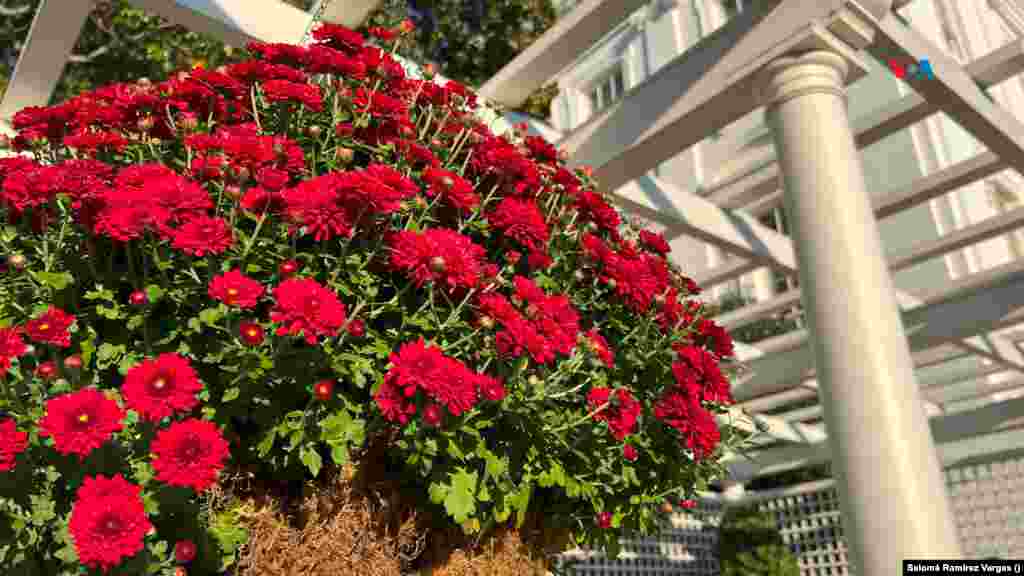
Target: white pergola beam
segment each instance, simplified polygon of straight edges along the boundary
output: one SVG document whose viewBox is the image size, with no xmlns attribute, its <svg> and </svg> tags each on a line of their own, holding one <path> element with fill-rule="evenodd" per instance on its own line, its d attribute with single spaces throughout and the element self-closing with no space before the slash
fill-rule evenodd
<svg viewBox="0 0 1024 576">
<path fill-rule="evenodd" d="M 984 453 L 986 444 L 995 449 L 987 453 L 998 453 L 1007 449 L 1004 436 L 1011 431 L 1017 444 L 1009 447 L 1019 448 L 1024 440 L 1024 399 L 1014 399 L 971 410 L 947 415 L 932 416 L 929 425 L 943 464 L 948 466 L 950 461 Z M 726 458 L 745 475 L 769 475 L 824 463 L 832 459 L 828 440 L 816 443 L 784 445 L 751 452 L 745 455 L 734 455 Z M 978 442 L 965 443 L 973 438 Z"/>
<path fill-rule="evenodd" d="M 923 299 L 926 304 L 903 312 L 903 323 L 912 351 L 919 351 L 973 337 L 979 334 L 1013 325 L 1024 321 L 1024 261 L 1017 261 L 954 281 L 948 286 Z M 808 344 L 807 330 L 799 330 L 759 342 L 758 347 L 765 355 L 747 362 L 754 376 L 734 387 L 734 396 L 739 400 L 752 398 L 790 388 L 814 374 L 813 355 Z"/>
<path fill-rule="evenodd" d="M 628 210 L 647 218 L 655 219 L 669 227 L 670 237 L 682 234 L 711 243 L 729 252 L 752 261 L 758 266 L 771 266 L 790 274 L 796 274 L 796 261 L 791 239 L 762 225 L 747 215 L 730 213 L 691 193 L 653 176 L 642 175 L 616 190 L 614 200 Z M 689 240 L 680 236 L 670 243 L 684 243 Z"/>
<path fill-rule="evenodd" d="M 753 110 L 761 104 L 755 89 L 755 73 L 768 63 L 787 53 L 820 48 L 842 53 L 855 60 L 858 55 L 842 40 L 857 41 L 848 32 L 863 24 L 852 21 L 855 4 L 839 0 L 791 0 L 772 6 L 757 6 L 741 14 L 662 68 L 618 102 L 600 112 L 566 136 L 558 145 L 570 154 L 570 163 L 596 165 L 595 176 L 607 189 L 615 189 L 641 176 L 657 165 Z M 860 77 L 859 72 L 846 79 L 851 83 Z"/>
<path fill-rule="evenodd" d="M 781 204 L 782 196 L 777 161 L 766 164 L 762 164 L 756 169 L 713 188 L 704 195 L 723 208 L 736 208 L 747 207 L 748 211 L 756 216 L 767 212 Z M 897 100 L 852 121 L 857 147 L 864 148 L 937 112 L 939 108 L 915 93 L 910 93 Z M 979 85 L 985 88 L 998 84 L 1020 73 L 1024 68 L 1024 41 L 1017 40 L 966 65 L 965 70 Z M 879 197 L 874 197 L 873 202 L 877 203 Z M 880 218 L 889 214 L 877 214 Z"/>
<path fill-rule="evenodd" d="M 934 240 L 917 245 L 909 251 L 889 260 L 889 268 L 893 271 L 903 270 L 920 263 L 1010 232 L 1024 225 L 1024 207 L 1006 212 L 944 235 Z"/>
<path fill-rule="evenodd" d="M 129 0 L 136 6 L 196 32 L 207 34 L 232 46 L 243 47 L 251 41 L 299 43 L 312 23 L 313 14 L 277 0 Z"/>
<path fill-rule="evenodd" d="M 877 32 L 876 40 L 866 49 L 880 59 L 899 57 L 915 62 L 928 59 L 934 78 L 920 79 L 908 76 L 905 80 L 917 93 L 930 102 L 967 130 L 990 150 L 1011 165 L 1024 166 L 1024 124 L 985 94 L 972 77 L 948 53 L 902 22 L 897 15 L 891 13 L 875 23 Z"/>
<path fill-rule="evenodd" d="M 553 26 L 484 84 L 478 93 L 488 100 L 511 107 L 518 106 L 532 93 L 572 63 L 630 15 L 643 7 L 643 3 L 632 0 L 583 0 L 569 12 L 561 17 Z"/>
<path fill-rule="evenodd" d="M 319 0 L 311 12 L 315 15 L 321 10 L 322 5 L 326 3 L 326 9 L 323 10 L 322 17 L 324 21 L 343 25 L 351 28 L 355 28 L 362 24 L 370 15 L 384 0 Z"/>
<path fill-rule="evenodd" d="M 0 105 L 0 124 L 9 124 L 14 114 L 24 108 L 31 106 L 43 106 L 48 103 L 92 8 L 92 0 L 42 0 L 37 11 L 14 71 Z"/>
</svg>

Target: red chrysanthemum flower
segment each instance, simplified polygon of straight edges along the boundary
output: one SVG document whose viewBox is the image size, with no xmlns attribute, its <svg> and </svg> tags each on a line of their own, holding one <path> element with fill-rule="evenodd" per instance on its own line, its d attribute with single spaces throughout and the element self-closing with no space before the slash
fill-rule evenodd
<svg viewBox="0 0 1024 576">
<path fill-rule="evenodd" d="M 134 410 L 146 419 L 155 422 L 179 412 L 186 412 L 196 407 L 199 402 L 197 395 L 202 389 L 203 385 L 188 359 L 175 353 L 164 353 L 153 359 L 147 359 L 129 369 L 122 386 L 122 391 L 127 407 Z"/>
<path fill-rule="evenodd" d="M 144 538 L 154 527 L 147 518 L 141 494 L 141 487 L 130 483 L 119 474 L 111 479 L 103 476 L 87 477 L 78 491 L 69 522 L 69 530 L 80 562 L 84 565 L 106 571 L 140 552 L 144 547 Z"/>
<path fill-rule="evenodd" d="M 595 329 L 592 329 L 585 334 L 589 340 L 591 351 L 609 368 L 614 368 L 614 356 L 605 338 Z"/>
<path fill-rule="evenodd" d="M 591 389 L 587 397 L 587 402 L 590 410 L 601 409 L 598 413 L 594 415 L 594 420 L 606 422 L 614 438 L 620 441 L 633 432 L 642 409 L 641 405 L 629 391 L 624 389 L 613 390 L 609 388 L 598 387 Z"/>
<path fill-rule="evenodd" d="M 479 205 L 480 199 L 476 194 L 471 183 L 452 171 L 429 167 L 422 172 L 422 178 L 428 183 L 427 196 L 438 197 L 446 204 L 458 210 L 467 212 Z"/>
<path fill-rule="evenodd" d="M 720 441 L 721 437 L 713 415 L 701 406 L 699 398 L 679 388 L 671 388 L 654 406 L 654 416 L 680 433 L 680 443 L 693 452 L 695 459 L 700 460 L 710 456 Z"/>
<path fill-rule="evenodd" d="M 544 252 L 549 239 L 549 231 L 542 212 L 534 200 L 511 197 L 507 197 L 487 216 L 488 222 L 507 237 L 518 242 L 532 252 Z"/>
<path fill-rule="evenodd" d="M 386 374 L 381 387 L 374 398 L 385 419 L 403 424 L 408 421 L 409 415 L 415 413 L 415 398 L 420 391 L 429 399 L 446 407 L 451 414 L 457 416 L 472 408 L 478 399 L 481 384 L 493 388 L 493 384 L 483 375 L 472 371 L 458 360 L 445 356 L 439 347 L 426 344 L 424 339 L 402 345 L 398 352 L 391 354 L 390 361 L 392 366 Z"/>
<path fill-rule="evenodd" d="M 220 254 L 229 248 L 233 242 L 233 234 L 229 224 L 222 218 L 201 215 L 191 218 L 175 231 L 172 246 L 190 255 L 200 257 L 210 254 Z"/>
<path fill-rule="evenodd" d="M 75 317 L 66 313 L 62 310 L 51 306 L 46 312 L 37 318 L 28 321 L 25 325 L 25 331 L 31 340 L 41 343 L 50 344 L 66 348 L 71 345 L 69 327 L 75 322 Z"/>
<path fill-rule="evenodd" d="M 28 444 L 26 432 L 17 431 L 15 421 L 9 417 L 0 421 L 0 472 L 6 472 L 12 470 L 14 467 L 17 455 L 21 453 L 26 449 Z"/>
<path fill-rule="evenodd" d="M 46 413 L 40 422 L 40 435 L 53 438 L 55 449 L 63 455 L 76 454 L 82 459 L 94 450 L 100 447 L 116 432 L 121 430 L 125 413 L 118 403 L 94 388 L 87 388 L 52 398 L 46 402 Z"/>
<path fill-rule="evenodd" d="M 154 457 L 152 464 L 157 480 L 173 486 L 190 487 L 197 492 L 202 492 L 214 484 L 220 471 L 229 455 L 229 445 L 222 435 L 220 430 L 212 422 L 196 419 L 189 419 L 171 424 L 168 428 L 159 431 L 153 441 L 152 452 Z"/>
<path fill-rule="evenodd" d="M 423 232 L 401 231 L 393 235 L 390 242 L 392 251 L 391 264 L 393 268 L 410 276 L 418 287 L 431 281 L 450 291 L 472 288 L 477 285 L 486 256 L 484 248 L 473 243 L 471 239 L 452 230 L 434 227 Z"/>
<path fill-rule="evenodd" d="M 663 256 L 668 254 L 672 249 L 666 240 L 663 234 L 659 234 L 653 233 L 647 230 L 641 230 L 639 233 L 640 242 L 647 248 L 652 251 Z"/>
<path fill-rule="evenodd" d="M 27 351 L 27 346 L 21 336 L 23 329 L 22 327 L 6 327 L 0 329 L 0 376 L 11 368 L 13 359 L 24 355 Z"/>
<path fill-rule="evenodd" d="M 635 447 L 631 444 L 627 444 L 623 446 L 623 458 L 628 461 L 632 462 L 637 460 L 639 455 Z"/>
<path fill-rule="evenodd" d="M 243 308 L 254 308 L 264 292 L 264 287 L 257 281 L 242 274 L 238 268 L 212 278 L 208 290 L 209 296 L 228 305 Z"/>
<path fill-rule="evenodd" d="M 609 205 L 607 201 L 598 193 L 589 191 L 585 191 L 577 194 L 577 201 L 576 205 L 582 221 L 587 221 L 594 222 L 600 228 L 607 231 L 616 230 L 621 223 L 619 215 L 617 211 Z"/>
<path fill-rule="evenodd" d="M 684 389 L 695 389 L 698 393 L 701 401 L 725 404 L 731 404 L 733 400 L 731 394 L 730 384 L 721 371 L 717 359 L 710 353 L 702 348 L 695 346 L 677 346 L 676 350 L 680 358 L 680 362 L 675 362 L 672 366 L 673 373 L 679 386 Z"/>
<path fill-rule="evenodd" d="M 488 400 L 497 402 L 505 398 L 507 392 L 501 380 L 485 375 L 480 375 L 478 386 L 481 395 Z"/>
<path fill-rule="evenodd" d="M 303 335 L 308 344 L 315 344 L 320 336 L 336 336 L 346 321 L 346 307 L 332 291 L 313 280 L 292 278 L 284 281 L 275 288 L 273 294 L 276 303 L 271 311 L 271 321 L 280 324 L 276 331 L 277 335 Z"/>
</svg>

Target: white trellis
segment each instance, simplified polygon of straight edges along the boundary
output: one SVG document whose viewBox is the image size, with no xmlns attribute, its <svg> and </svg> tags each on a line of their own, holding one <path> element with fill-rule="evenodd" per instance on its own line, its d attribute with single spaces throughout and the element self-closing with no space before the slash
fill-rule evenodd
<svg viewBox="0 0 1024 576">
<path fill-rule="evenodd" d="M 625 209 L 661 224 L 674 244 L 697 238 L 738 257 L 698 281 L 714 285 L 765 265 L 800 279 L 801 288 L 720 317 L 727 327 L 740 327 L 803 300 L 809 329 L 771 338 L 743 351 L 752 371 L 734 384 L 734 394 L 753 419 L 738 414 L 750 429 L 758 420 L 776 441 L 755 451 L 754 461 L 732 458 L 734 475 L 748 477 L 833 460 L 850 555 L 863 576 L 887 576 L 906 557 L 950 557 L 979 553 L 973 542 L 991 535 L 959 520 L 959 495 L 979 480 L 956 480 L 948 495 L 942 467 L 962 467 L 978 458 L 993 458 L 1024 444 L 1024 401 L 998 395 L 1024 391 L 1024 357 L 1007 332 L 1024 321 L 1024 263 L 1018 261 L 963 277 L 922 295 L 895 292 L 889 274 L 1020 228 L 1024 212 L 1018 209 L 890 256 L 881 251 L 876 222 L 984 178 L 1024 165 L 1024 124 L 985 93 L 991 87 L 1019 75 L 1024 66 L 1024 45 L 1019 39 L 978 60 L 960 65 L 893 12 L 910 0 L 774 0 L 740 15 L 557 142 L 575 164 L 588 163 Z M 575 58 L 643 4 L 635 0 L 582 0 L 544 35 L 482 87 L 483 96 L 513 106 L 569 66 Z M 857 151 L 941 111 L 956 121 L 985 148 L 978 156 L 953 164 L 898 189 L 867 193 Z M 296 42 L 303 38 L 315 16 L 273 0 L 134 0 L 141 7 L 236 45 L 252 38 Z M 760 107 L 766 108 L 775 144 L 775 159 L 749 158 L 730 177 L 699 193 L 681 189 L 648 174 L 655 166 Z M 0 124 L 17 109 L 46 102 L 88 13 L 88 0 L 44 0 L 0 110 Z M 844 87 L 865 75 L 864 55 L 929 61 L 935 79 L 907 79 L 913 93 L 856 122 L 846 120 Z M 989 364 L 954 381 L 932 382 L 921 376 L 926 368 L 952 361 L 967 354 L 985 359 Z M 363 18 L 375 0 L 339 0 L 324 9 L 325 18 L 353 25 Z M 784 202 L 794 234 L 790 238 L 762 226 L 755 217 Z M 820 405 L 769 416 L 760 413 L 821 395 Z M 1012 22 L 1022 22 L 1016 3 L 991 0 Z M 983 378 L 996 372 L 1009 376 L 995 388 Z"/>
</svg>

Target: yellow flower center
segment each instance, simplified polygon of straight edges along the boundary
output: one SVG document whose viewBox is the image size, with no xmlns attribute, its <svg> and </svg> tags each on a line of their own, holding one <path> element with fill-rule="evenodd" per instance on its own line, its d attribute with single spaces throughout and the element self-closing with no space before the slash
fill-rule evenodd
<svg viewBox="0 0 1024 576">
<path fill-rule="evenodd" d="M 89 415 L 87 413 L 83 413 L 79 415 L 78 420 L 79 422 L 84 423 L 88 423 L 90 419 Z"/>
<path fill-rule="evenodd" d="M 234 297 L 238 296 L 239 292 L 236 288 L 228 288 L 227 291 L 227 295 L 230 297 Z"/>
<path fill-rule="evenodd" d="M 50 326 L 48 323 L 45 322 L 39 325 L 39 329 L 42 331 L 46 331 L 49 330 Z"/>
<path fill-rule="evenodd" d="M 161 378 L 156 379 L 153 383 L 153 387 L 159 390 L 164 388 L 165 387 L 167 383 L 166 379 L 165 379 L 161 377 Z"/>
<path fill-rule="evenodd" d="M 247 329 L 247 334 L 250 338 L 254 338 L 258 337 L 259 333 L 258 329 L 255 328 L 255 327 L 251 327 Z"/>
</svg>

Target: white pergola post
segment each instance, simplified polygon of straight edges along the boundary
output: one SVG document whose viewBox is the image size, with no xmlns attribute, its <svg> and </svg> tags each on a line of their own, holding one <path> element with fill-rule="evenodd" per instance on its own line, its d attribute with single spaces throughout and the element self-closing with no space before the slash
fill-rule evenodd
<svg viewBox="0 0 1024 576">
<path fill-rule="evenodd" d="M 850 65 L 845 58 L 826 50 L 779 58 L 764 69 L 763 91 L 769 124 L 773 130 L 784 181 L 786 209 L 797 253 L 804 306 L 807 312 L 825 418 L 842 504 L 845 533 L 860 576 L 887 576 L 901 571 L 904 558 L 953 559 L 961 554 L 942 477 L 881 243 L 877 224 L 866 191 L 862 167 L 847 115 L 844 86 Z"/>
</svg>

